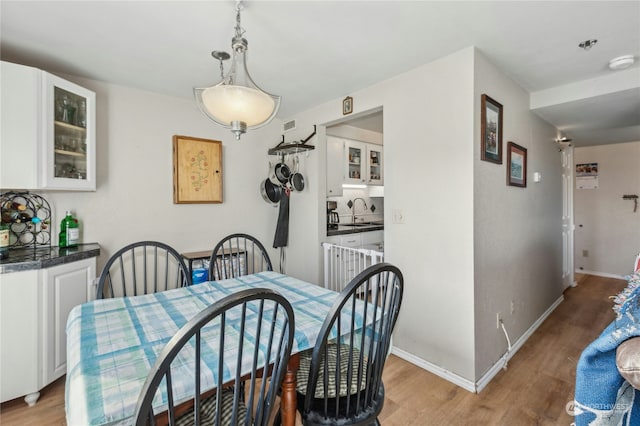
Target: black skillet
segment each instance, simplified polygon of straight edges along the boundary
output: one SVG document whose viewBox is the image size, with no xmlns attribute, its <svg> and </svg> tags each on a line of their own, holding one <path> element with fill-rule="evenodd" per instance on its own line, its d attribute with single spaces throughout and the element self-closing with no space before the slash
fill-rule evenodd
<svg viewBox="0 0 640 426">
<path fill-rule="evenodd" d="M 265 179 L 261 184 L 261 193 L 264 200 L 269 203 L 275 206 L 280 200 L 282 195 L 283 189 L 280 185 L 276 185 L 269 179 Z"/>
</svg>

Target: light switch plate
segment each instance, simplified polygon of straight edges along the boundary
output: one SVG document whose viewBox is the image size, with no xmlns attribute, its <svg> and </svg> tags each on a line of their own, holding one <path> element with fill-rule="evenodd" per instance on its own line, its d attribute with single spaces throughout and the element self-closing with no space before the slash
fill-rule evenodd
<svg viewBox="0 0 640 426">
<path fill-rule="evenodd" d="M 405 217 L 402 209 L 394 209 L 392 212 L 392 223 L 397 224 L 404 224 L 405 222 Z"/>
</svg>

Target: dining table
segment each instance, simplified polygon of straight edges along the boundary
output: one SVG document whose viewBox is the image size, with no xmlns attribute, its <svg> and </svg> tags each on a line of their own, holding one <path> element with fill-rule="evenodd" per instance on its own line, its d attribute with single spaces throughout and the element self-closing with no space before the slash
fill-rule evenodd
<svg viewBox="0 0 640 426">
<path fill-rule="evenodd" d="M 217 281 L 208 281 L 198 284 L 151 294 L 96 300 L 72 308 L 67 323 L 67 370 L 65 394 L 65 406 L 68 426 L 103 425 L 128 425 L 133 423 L 137 400 L 146 379 L 160 352 L 176 332 L 201 310 L 229 295 L 242 290 L 254 288 L 269 288 L 281 294 L 291 303 L 295 318 L 294 342 L 282 385 L 281 412 L 283 425 L 294 426 L 296 414 L 296 372 L 299 365 L 299 352 L 313 348 L 328 311 L 338 296 L 337 292 L 271 270 L 235 278 Z M 186 389 L 193 384 L 193 377 L 173 376 L 174 388 L 185 389 L 183 397 L 186 402 L 193 397 L 193 390 Z M 154 401 L 154 410 L 162 410 L 162 404 Z M 228 382 L 233 382 L 234 373 L 229 371 Z"/>
</svg>

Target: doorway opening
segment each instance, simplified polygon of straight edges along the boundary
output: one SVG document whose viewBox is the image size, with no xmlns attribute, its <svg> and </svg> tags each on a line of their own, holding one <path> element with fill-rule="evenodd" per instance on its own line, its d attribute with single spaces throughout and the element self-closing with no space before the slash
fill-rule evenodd
<svg viewBox="0 0 640 426">
<path fill-rule="evenodd" d="M 384 142 L 383 109 L 380 107 L 326 124 L 327 157 L 326 162 L 326 175 L 327 179 L 326 194 L 327 214 L 326 218 L 327 230 L 325 241 L 338 244 L 353 240 L 351 246 L 382 251 L 384 242 L 383 232 L 368 234 L 372 231 L 384 231 Z M 367 228 L 367 224 L 371 225 L 372 229 Z M 346 235 L 352 236 L 339 238 Z"/>
</svg>

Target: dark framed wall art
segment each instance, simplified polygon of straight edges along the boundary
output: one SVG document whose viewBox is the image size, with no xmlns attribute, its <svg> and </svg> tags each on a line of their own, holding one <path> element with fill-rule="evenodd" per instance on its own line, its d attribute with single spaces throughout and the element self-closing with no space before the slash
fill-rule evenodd
<svg viewBox="0 0 640 426">
<path fill-rule="evenodd" d="M 503 113 L 503 107 L 501 104 L 485 94 L 482 94 L 481 99 L 481 159 L 498 164 L 502 164 L 502 145 Z"/>
<path fill-rule="evenodd" d="M 350 95 L 343 100 L 343 115 L 345 115 L 349 114 L 353 112 L 353 99 Z"/>
<path fill-rule="evenodd" d="M 512 142 L 508 142 L 507 147 L 507 185 L 521 187 L 526 187 L 527 179 L 527 149 Z"/>
</svg>

